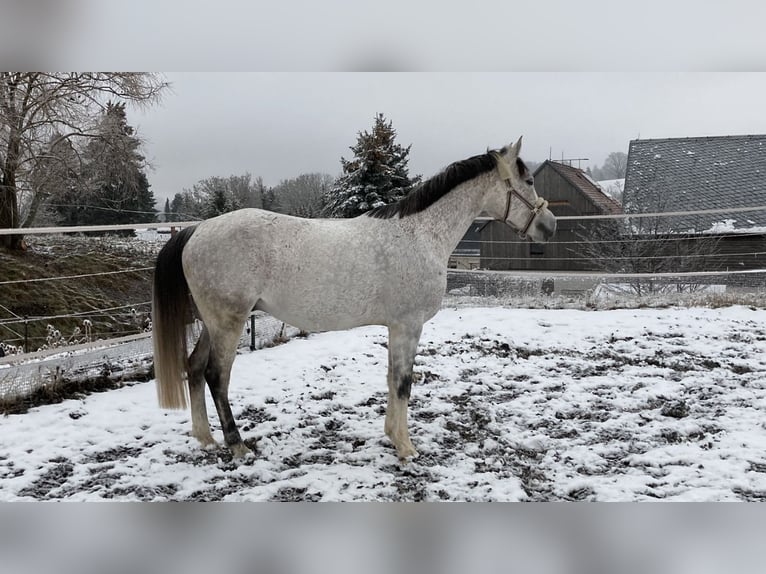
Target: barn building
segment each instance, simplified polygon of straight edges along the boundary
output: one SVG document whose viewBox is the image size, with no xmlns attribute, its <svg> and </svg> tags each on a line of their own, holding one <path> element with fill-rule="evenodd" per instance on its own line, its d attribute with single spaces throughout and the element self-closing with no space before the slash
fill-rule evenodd
<svg viewBox="0 0 766 574">
<path fill-rule="evenodd" d="M 546 244 L 538 244 L 523 240 L 506 224 L 496 221 L 485 221 L 480 230 L 480 267 L 484 269 L 499 270 L 584 271 L 597 269 L 588 259 L 580 255 L 578 247 L 582 241 L 583 230 L 581 223 L 575 220 L 559 220 L 553 240 Z M 548 160 L 540 165 L 533 174 L 538 195 L 548 200 L 550 210 L 557 216 L 597 215 L 622 213 L 621 205 L 609 196 L 582 170 L 560 162 Z"/>
</svg>

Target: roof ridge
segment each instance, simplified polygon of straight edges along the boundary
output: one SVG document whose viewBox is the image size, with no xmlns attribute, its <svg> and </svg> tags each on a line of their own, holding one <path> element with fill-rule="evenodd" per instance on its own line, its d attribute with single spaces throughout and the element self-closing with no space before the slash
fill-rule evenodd
<svg viewBox="0 0 766 574">
<path fill-rule="evenodd" d="M 718 140 L 731 139 L 766 139 L 766 134 L 737 134 L 733 135 L 725 135 L 715 136 L 717 135 L 699 136 L 673 137 L 663 138 L 637 138 L 629 141 L 630 144 L 640 142 L 655 142 L 678 141 Z"/>
</svg>

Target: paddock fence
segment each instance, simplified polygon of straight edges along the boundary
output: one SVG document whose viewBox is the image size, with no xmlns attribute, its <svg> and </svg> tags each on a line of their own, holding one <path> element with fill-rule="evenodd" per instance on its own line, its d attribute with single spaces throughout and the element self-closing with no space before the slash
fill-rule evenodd
<svg viewBox="0 0 766 574">
<path fill-rule="evenodd" d="M 443 304 L 447 306 L 500 305 L 539 308 L 605 308 L 680 305 L 712 305 L 743 304 L 766 306 L 766 268 L 750 269 L 721 269 L 715 265 L 693 267 L 674 263 L 670 271 L 629 273 L 609 271 L 544 271 L 469 269 L 448 269 L 447 286 Z M 3 283 L 22 283 L 26 280 L 5 281 L 0 269 L 0 402 L 28 396 L 42 389 L 63 383 L 94 380 L 127 381 L 151 378 L 153 369 L 149 301 L 128 302 L 120 309 L 73 309 L 65 316 L 82 318 L 83 329 L 77 338 L 68 341 L 53 329 L 39 351 L 25 352 L 37 346 L 24 339 L 25 321 L 53 321 L 56 317 L 20 317 L 13 312 L 13 301 L 2 300 Z M 199 222 L 180 222 L 169 224 L 138 224 L 65 228 L 55 227 L 22 230 L 25 235 L 47 235 L 50 241 L 67 241 L 68 234 L 99 233 L 128 230 L 137 231 L 136 238 L 90 238 L 91 241 L 123 242 L 124 249 L 140 251 L 151 256 L 157 253 L 169 235 L 157 233 L 157 229 L 180 228 Z M 262 313 L 254 313 L 243 327 L 240 346 L 242 352 L 272 345 L 299 334 L 298 330 Z M 134 324 L 135 332 L 102 340 L 87 331 L 87 321 L 99 312 L 124 313 Z M 149 281 L 152 268 L 119 269 L 109 273 L 143 273 Z M 709 262 L 715 260 L 710 253 L 694 252 L 688 256 Z M 65 277 L 48 277 L 29 281 L 75 280 L 88 274 Z M 658 255 L 639 254 L 631 258 L 649 262 Z M 0 235 L 17 233 L 17 230 L 0 229 Z M 605 220 L 605 216 L 578 218 L 586 220 Z M 615 243 L 616 239 L 600 238 L 603 244 Z M 506 243 L 522 244 L 517 239 Z M 766 206 L 748 210 L 766 210 Z M 731 237 L 742 236 L 733 231 Z M 610 216 L 623 219 L 626 215 Z"/>
<path fill-rule="evenodd" d="M 45 387 L 73 383 L 81 383 L 94 380 L 114 382 L 146 379 L 153 376 L 153 352 L 151 332 L 127 336 L 21 354 L 11 355 L 0 358 L 0 404 L 22 397 L 26 397 Z M 253 312 L 243 328 L 239 346 L 241 350 L 254 350 L 270 346 L 297 335 L 298 330 L 262 312 Z M 200 329 L 191 328 L 190 343 Z"/>
</svg>

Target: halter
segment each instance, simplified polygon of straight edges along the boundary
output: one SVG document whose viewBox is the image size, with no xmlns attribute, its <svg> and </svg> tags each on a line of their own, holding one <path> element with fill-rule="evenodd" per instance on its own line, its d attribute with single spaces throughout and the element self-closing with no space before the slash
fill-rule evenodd
<svg viewBox="0 0 766 574">
<path fill-rule="evenodd" d="M 492 153 L 495 157 L 498 171 L 508 190 L 505 212 L 503 221 L 507 222 L 510 211 L 512 196 L 516 197 L 529 209 L 530 213 L 529 217 L 525 225 L 520 229 L 516 230 L 522 238 L 525 238 L 528 231 L 535 219 L 540 213 L 544 209 L 548 206 L 548 202 L 544 198 L 536 197 L 534 204 L 517 191 L 513 186 L 511 182 L 512 177 L 509 165 L 501 157 L 498 153 Z"/>
</svg>

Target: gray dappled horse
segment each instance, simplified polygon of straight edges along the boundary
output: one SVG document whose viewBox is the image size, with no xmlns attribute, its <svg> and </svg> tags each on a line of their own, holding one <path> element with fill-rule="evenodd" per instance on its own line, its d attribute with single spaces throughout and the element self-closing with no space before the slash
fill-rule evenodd
<svg viewBox="0 0 766 574">
<path fill-rule="evenodd" d="M 154 359 L 159 403 L 162 408 L 185 408 L 190 397 L 193 435 L 205 446 L 213 445 L 204 398 L 204 380 L 209 386 L 228 447 L 237 458 L 251 452 L 242 442 L 228 399 L 230 375 L 243 325 L 252 309 L 260 310 L 305 331 L 330 331 L 374 324 L 388 326 L 388 402 L 384 429 L 402 459 L 418 455 L 409 438 L 407 415 L 414 360 L 423 324 L 438 312 L 446 287 L 448 258 L 474 219 L 482 213 L 504 222 L 534 242 L 546 242 L 555 233 L 556 221 L 545 200 L 537 196 L 531 175 L 519 156 L 521 137 L 515 144 L 452 164 L 395 204 L 381 206 L 353 219 L 303 219 L 256 209 L 244 209 L 221 215 L 180 231 L 161 249 L 156 262 L 153 302 Z M 187 328 L 195 309 L 204 326 L 192 354 L 187 358 Z M 183 378 L 188 374 L 188 396 Z"/>
</svg>

